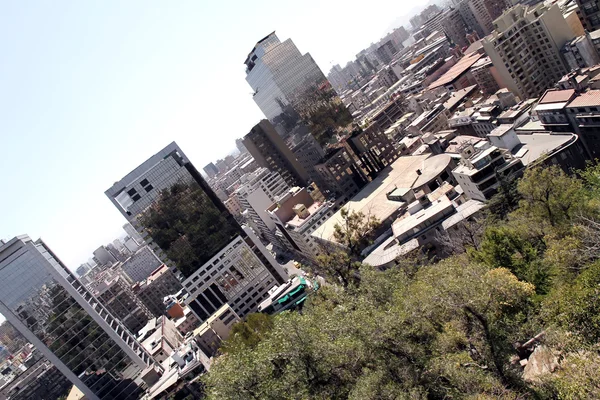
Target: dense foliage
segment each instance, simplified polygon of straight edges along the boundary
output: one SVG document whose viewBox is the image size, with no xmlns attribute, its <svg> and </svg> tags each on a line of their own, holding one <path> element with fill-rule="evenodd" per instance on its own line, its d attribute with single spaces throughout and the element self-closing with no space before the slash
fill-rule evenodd
<svg viewBox="0 0 600 400">
<path fill-rule="evenodd" d="M 600 242 L 599 204 L 600 168 L 593 166 L 573 177 L 553 168 L 528 170 L 515 187 L 507 185 L 491 203 L 481 234 L 474 235 L 450 257 L 437 262 L 425 262 L 421 259 L 400 259 L 397 267 L 382 272 L 360 264 L 360 278 L 325 286 L 309 300 L 302 312 L 285 312 L 274 317 L 253 317 L 238 326 L 205 379 L 208 398 L 215 399 L 512 399 L 546 398 L 575 399 L 600 397 Z"/>
</svg>

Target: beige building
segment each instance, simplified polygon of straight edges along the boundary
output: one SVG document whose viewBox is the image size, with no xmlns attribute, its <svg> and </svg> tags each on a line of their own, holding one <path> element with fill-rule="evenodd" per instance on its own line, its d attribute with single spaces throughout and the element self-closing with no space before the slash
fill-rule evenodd
<svg viewBox="0 0 600 400">
<path fill-rule="evenodd" d="M 156 362 L 161 363 L 167 359 L 171 354 L 178 349 L 183 342 L 183 338 L 176 328 L 174 323 L 170 320 L 163 316 L 163 317 L 151 319 L 138 333 L 137 339 L 142 345 L 152 356 Z"/>
<path fill-rule="evenodd" d="M 483 40 L 484 49 L 491 59 L 499 74 L 502 81 L 507 85 L 508 89 L 517 94 L 523 99 L 540 96 L 548 87 L 552 86 L 568 71 L 561 57 L 560 50 L 568 40 L 574 39 L 574 35 L 557 5 L 549 7 L 543 4 L 532 7 L 517 5 L 506 11 L 494 22 L 495 28 L 494 32 Z"/>
<path fill-rule="evenodd" d="M 239 316 L 234 312 L 232 308 L 225 304 L 219 309 L 199 327 L 193 331 L 193 337 L 200 348 L 207 356 L 212 357 L 216 354 L 223 341 L 228 339 L 232 326 L 241 320 Z"/>
</svg>

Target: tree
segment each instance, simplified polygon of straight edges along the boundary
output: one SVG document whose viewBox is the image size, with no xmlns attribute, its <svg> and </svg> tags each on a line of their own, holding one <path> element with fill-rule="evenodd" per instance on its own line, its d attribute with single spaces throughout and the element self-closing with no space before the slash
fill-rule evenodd
<svg viewBox="0 0 600 400">
<path fill-rule="evenodd" d="M 567 176 L 557 165 L 546 168 L 536 168 L 527 170 L 517 186 L 518 191 L 522 198 L 519 203 L 519 212 L 526 216 L 533 221 L 541 221 L 549 224 L 555 229 L 568 227 L 572 219 L 582 210 L 584 198 L 583 186 L 580 180 Z"/>
<path fill-rule="evenodd" d="M 341 223 L 335 225 L 333 236 L 336 243 L 328 246 L 323 246 L 321 254 L 317 259 L 317 267 L 307 267 L 314 272 L 323 275 L 328 278 L 333 282 L 340 282 L 344 288 L 348 288 L 352 284 L 356 285 L 359 279 L 358 272 L 362 264 L 360 263 L 361 253 L 366 247 L 372 243 L 372 239 L 380 223 L 374 216 L 367 216 L 361 212 L 349 211 L 343 207 L 340 212 L 342 220 Z"/>
<path fill-rule="evenodd" d="M 483 219 L 479 218 L 472 218 L 474 219 L 464 221 L 459 224 L 450 232 L 443 230 L 436 233 L 436 241 L 439 245 L 443 253 L 448 255 L 457 254 L 462 254 L 472 250 L 476 251 L 479 250 L 481 240 L 486 226 Z"/>
</svg>

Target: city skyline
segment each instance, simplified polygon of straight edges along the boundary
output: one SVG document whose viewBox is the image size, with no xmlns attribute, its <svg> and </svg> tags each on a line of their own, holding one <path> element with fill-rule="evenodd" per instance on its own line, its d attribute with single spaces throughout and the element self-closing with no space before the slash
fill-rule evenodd
<svg viewBox="0 0 600 400">
<path fill-rule="evenodd" d="M 4 185 L 13 195 L 3 197 L 0 203 L 4 208 L 18 211 L 5 217 L 0 228 L 0 237 L 6 239 L 26 232 L 34 237 L 43 237 L 62 257 L 72 271 L 88 259 L 94 249 L 122 235 L 121 227 L 125 221 L 103 196 L 103 191 L 113 180 L 173 140 L 177 140 L 188 152 L 195 165 L 203 165 L 235 148 L 235 139 L 242 136 L 264 116 L 253 101 L 244 76 L 244 57 L 257 39 L 274 30 L 283 38 L 292 38 L 303 52 L 310 52 L 325 74 L 336 62 L 342 64 L 387 32 L 376 6 L 359 14 L 354 11 L 359 4 L 309 4 L 301 10 L 267 1 L 260 4 L 239 4 L 234 13 L 218 5 L 179 4 L 168 8 L 156 4 L 133 3 L 112 8 L 73 3 L 63 8 L 41 6 L 34 10 L 11 4 L 4 5 L 1 15 L 5 57 L 12 61 L 2 66 L 4 94 L 1 129 L 6 150 L 1 166 L 5 172 L 11 166 L 19 168 L 19 174 L 7 174 Z M 404 4 L 390 5 L 382 1 L 379 5 L 389 11 L 390 23 L 415 11 Z M 305 20 L 314 15 L 314 10 L 332 20 L 317 29 L 305 30 Z M 207 137 L 220 140 L 209 147 L 204 145 Z M 236 118 L 226 118 L 231 109 L 236 110 Z M 348 28 L 360 24 L 360 31 Z"/>
</svg>

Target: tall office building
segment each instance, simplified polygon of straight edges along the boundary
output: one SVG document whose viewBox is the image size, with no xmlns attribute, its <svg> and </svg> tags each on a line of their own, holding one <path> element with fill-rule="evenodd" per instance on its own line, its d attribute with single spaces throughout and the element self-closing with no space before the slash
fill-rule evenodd
<svg viewBox="0 0 600 400">
<path fill-rule="evenodd" d="M 334 133 L 338 128 L 346 126 L 352 122 L 352 117 L 322 72 L 309 53 L 302 54 L 290 39 L 281 42 L 274 32 L 257 42 L 245 60 L 246 70 L 246 80 L 253 90 L 253 99 L 266 117 L 271 121 L 281 136 L 307 128 L 322 145 L 334 139 Z"/>
<path fill-rule="evenodd" d="M 463 17 L 459 10 L 454 8 L 451 8 L 445 12 L 444 16 L 441 22 L 441 25 L 444 32 L 453 42 L 459 46 L 463 47 L 468 46 L 468 43 L 466 37 L 470 30 L 463 18 Z"/>
<path fill-rule="evenodd" d="M 557 5 L 549 7 L 543 4 L 539 4 L 533 7 L 518 5 L 505 12 L 502 16 L 495 21 L 497 28 L 492 34 L 483 39 L 483 46 L 497 70 L 502 80 L 507 86 L 509 90 L 524 99 L 541 96 L 547 88 L 551 87 L 568 71 L 561 57 L 560 51 L 567 41 L 573 39 L 574 35 Z"/>
<path fill-rule="evenodd" d="M 18 236 L 0 246 L 0 314 L 46 357 L 52 364 L 90 399 L 137 399 L 145 391 L 141 373 L 149 367 L 159 368 L 131 333 L 101 305 L 41 240 L 33 241 L 27 236 Z"/>
<path fill-rule="evenodd" d="M 172 268 L 176 268 L 185 278 L 183 285 L 189 295 L 185 302 L 203 322 L 226 302 L 242 317 L 256 310 L 261 300 L 267 297 L 270 288 L 285 281 L 286 274 L 250 229 L 242 228 L 219 200 L 177 144 L 173 142 L 136 168 L 104 193 L 122 214 L 142 235 L 162 261 Z"/>
<path fill-rule="evenodd" d="M 309 176 L 307 172 L 298 161 L 295 156 L 269 121 L 262 119 L 244 138 L 244 144 L 259 166 L 267 168 L 272 171 L 277 173 L 291 186 L 306 186 L 308 182 Z"/>
</svg>

